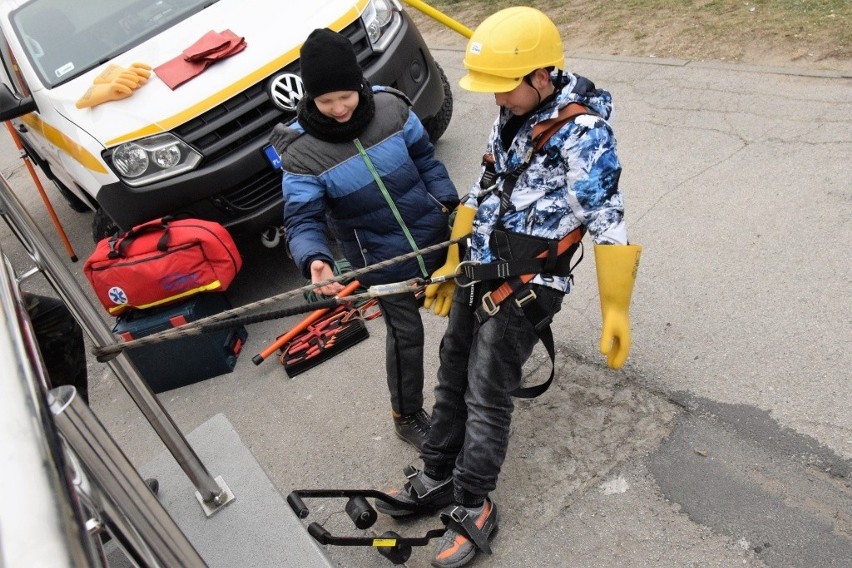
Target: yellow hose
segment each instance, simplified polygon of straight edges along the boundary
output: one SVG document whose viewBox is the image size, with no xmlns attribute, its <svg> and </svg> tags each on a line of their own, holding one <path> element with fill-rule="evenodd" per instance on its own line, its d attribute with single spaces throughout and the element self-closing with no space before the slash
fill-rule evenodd
<svg viewBox="0 0 852 568">
<path fill-rule="evenodd" d="M 402 0 L 407 4 L 455 31 L 467 38 L 472 37 L 473 31 L 450 17 L 420 0 Z"/>
</svg>

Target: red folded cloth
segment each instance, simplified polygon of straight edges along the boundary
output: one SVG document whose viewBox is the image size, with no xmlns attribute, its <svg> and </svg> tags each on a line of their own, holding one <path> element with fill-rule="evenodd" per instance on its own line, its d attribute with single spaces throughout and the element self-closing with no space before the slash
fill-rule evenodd
<svg viewBox="0 0 852 568">
<path fill-rule="evenodd" d="M 173 90 L 201 73 L 214 62 L 233 55 L 245 49 L 247 44 L 244 37 L 238 36 L 229 29 L 222 32 L 209 32 L 178 56 L 154 68 L 154 71 L 163 82 Z"/>
<path fill-rule="evenodd" d="M 182 52 L 187 61 L 191 61 L 204 59 L 209 54 L 220 50 L 231 45 L 231 40 L 223 34 L 210 30 L 204 36 Z"/>
<path fill-rule="evenodd" d="M 245 49 L 246 45 L 244 37 L 238 36 L 230 30 L 224 30 L 220 35 L 229 41 L 222 45 L 217 49 L 211 49 L 204 55 L 203 59 L 207 60 L 216 61 L 235 54 Z"/>
<path fill-rule="evenodd" d="M 198 62 L 192 62 L 188 61 L 181 55 L 161 65 L 154 68 L 154 72 L 167 86 L 173 90 L 182 84 L 203 72 L 211 62 L 202 61 Z"/>
</svg>

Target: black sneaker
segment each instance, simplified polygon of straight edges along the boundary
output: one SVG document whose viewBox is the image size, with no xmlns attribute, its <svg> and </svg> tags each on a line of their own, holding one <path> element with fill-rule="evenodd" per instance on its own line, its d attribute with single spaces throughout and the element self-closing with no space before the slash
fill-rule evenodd
<svg viewBox="0 0 852 568">
<path fill-rule="evenodd" d="M 430 416 L 422 408 L 413 414 L 398 416 L 394 417 L 395 432 L 400 439 L 409 443 L 415 447 L 420 451 L 430 429 L 431 423 Z"/>
<path fill-rule="evenodd" d="M 453 486 L 452 477 L 437 481 L 431 479 L 415 467 L 409 465 L 403 470 L 408 480 L 402 489 L 388 492 L 387 494 L 396 500 L 412 506 L 407 508 L 376 499 L 375 507 L 379 512 L 394 517 L 404 517 L 424 513 L 431 513 L 453 503 Z"/>
</svg>

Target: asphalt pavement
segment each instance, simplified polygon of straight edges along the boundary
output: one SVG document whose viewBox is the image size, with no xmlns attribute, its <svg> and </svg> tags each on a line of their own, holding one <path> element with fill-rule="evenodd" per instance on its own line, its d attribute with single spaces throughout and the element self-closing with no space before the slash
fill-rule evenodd
<svg viewBox="0 0 852 568">
<path fill-rule="evenodd" d="M 620 372 L 607 369 L 597 350 L 601 319 L 590 242 L 571 293 L 553 327 L 558 351 L 556 384 L 538 400 L 518 403 L 509 455 L 493 498 L 501 510 L 501 527 L 493 542 L 494 556 L 478 558 L 473 566 L 527 567 L 766 566 L 777 567 L 852 566 L 852 312 L 849 244 L 852 232 L 852 75 L 839 72 L 569 54 L 567 65 L 613 94 L 629 236 L 644 247 L 631 309 L 633 341 L 630 359 Z M 283 496 L 299 488 L 391 488 L 402 482 L 402 466 L 418 462 L 416 452 L 394 436 L 383 372 L 384 324 L 379 320 L 368 321 L 369 339 L 290 380 L 274 356 L 257 366 L 251 359 L 295 323 L 296 317 L 248 325 L 249 338 L 234 372 L 165 393 L 159 398 L 183 433 L 190 433 L 222 414 Z M 463 72 L 461 45 L 433 49 L 454 87 L 454 119 L 436 148 L 461 193 L 472 183 L 496 107 L 492 97 L 463 91 L 456 83 Z M 144 470 L 165 448 L 107 367 L 90 359 L 91 406 L 135 465 Z M 234 305 L 244 305 L 303 285 L 282 247 L 266 250 L 257 239 L 240 241 L 246 264 L 227 294 Z M 0 167 L 61 257 L 67 255 L 10 140 L 3 135 Z M 441 525 L 436 518 L 402 524 L 383 518 L 365 532 L 353 528 L 338 501 L 312 505 L 320 523 L 339 533 L 377 535 L 389 529 L 412 537 Z M 66 264 L 88 291 L 81 264 L 93 249 L 88 214 L 74 213 L 48 184 L 51 199 L 80 261 Z M 370 547 L 326 547 L 331 560 L 341 567 L 390 566 Z M 443 319 L 427 314 L 427 395 L 430 401 Z M 4 224 L 0 229 L 3 250 L 21 272 L 31 264 Z M 432 547 L 415 547 L 406 567 L 427 567 Z M 546 355 L 537 351 L 528 369 L 535 377 L 548 372 Z M 24 287 L 45 292 L 45 283 L 36 275 Z M 251 555 L 253 566 L 263 566 L 262 553 Z"/>
</svg>

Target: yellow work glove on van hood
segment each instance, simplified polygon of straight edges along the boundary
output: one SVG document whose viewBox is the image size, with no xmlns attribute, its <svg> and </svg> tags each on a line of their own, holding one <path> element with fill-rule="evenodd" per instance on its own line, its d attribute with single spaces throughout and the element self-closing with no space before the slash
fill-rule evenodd
<svg viewBox="0 0 852 568">
<path fill-rule="evenodd" d="M 146 83 L 151 74 L 150 66 L 142 63 L 134 63 L 128 69 L 114 64 L 109 65 L 93 80 L 93 84 L 74 105 L 80 109 L 96 106 L 105 102 L 124 99 L 132 95 L 133 91 Z"/>
<path fill-rule="evenodd" d="M 607 357 L 607 365 L 613 369 L 621 369 L 628 356 L 631 343 L 629 315 L 628 315 L 632 292 L 642 248 L 640 245 L 601 245 L 595 244 L 594 249 L 602 315 L 602 328 L 600 344 L 600 353 Z"/>
<path fill-rule="evenodd" d="M 427 310 L 431 307 L 434 313 L 445 318 L 449 313 L 456 285 L 454 280 L 430 285 L 426 287 L 424 305 Z M 476 209 L 461 205 L 457 208 L 451 232 L 450 239 L 455 240 L 470 234 Z M 446 263 L 431 275 L 433 279 L 440 277 L 452 275 L 456 273 L 460 261 L 458 244 L 453 244 L 448 247 Z"/>
<path fill-rule="evenodd" d="M 152 67 L 144 63 L 138 62 L 134 62 L 127 68 L 114 64 L 109 64 L 102 72 L 97 75 L 93 81 L 94 84 L 101 84 L 110 83 L 120 77 L 133 82 L 138 86 L 144 84 L 150 78 Z"/>
</svg>

